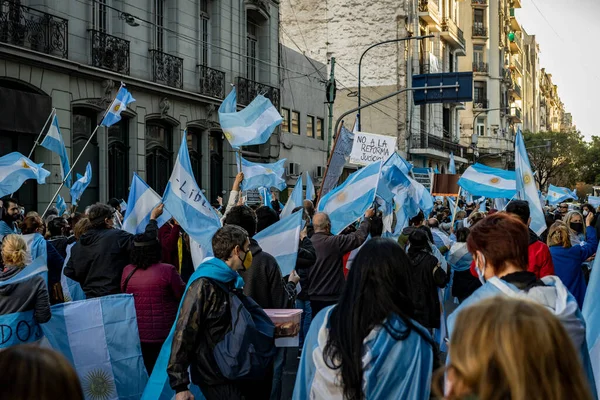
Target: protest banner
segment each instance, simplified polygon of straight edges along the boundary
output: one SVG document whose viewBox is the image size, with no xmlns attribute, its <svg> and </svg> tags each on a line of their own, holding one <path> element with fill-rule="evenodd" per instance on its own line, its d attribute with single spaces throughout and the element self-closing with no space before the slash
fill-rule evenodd
<svg viewBox="0 0 600 400">
<path fill-rule="evenodd" d="M 368 165 L 375 162 L 382 161 L 386 161 L 396 149 L 396 137 L 360 132 L 356 132 L 350 157 L 350 162 L 359 165 Z"/>
</svg>

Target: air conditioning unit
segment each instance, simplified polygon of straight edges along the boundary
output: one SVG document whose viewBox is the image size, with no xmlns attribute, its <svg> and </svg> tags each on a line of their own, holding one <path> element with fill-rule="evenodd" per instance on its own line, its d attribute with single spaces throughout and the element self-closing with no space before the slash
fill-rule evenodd
<svg viewBox="0 0 600 400">
<path fill-rule="evenodd" d="M 287 176 L 295 177 L 300 175 L 300 164 L 296 163 L 289 163 L 287 167 Z"/>
<path fill-rule="evenodd" d="M 323 178 L 324 177 L 325 169 L 323 166 L 317 166 L 314 172 L 314 178 L 319 179 Z"/>
</svg>

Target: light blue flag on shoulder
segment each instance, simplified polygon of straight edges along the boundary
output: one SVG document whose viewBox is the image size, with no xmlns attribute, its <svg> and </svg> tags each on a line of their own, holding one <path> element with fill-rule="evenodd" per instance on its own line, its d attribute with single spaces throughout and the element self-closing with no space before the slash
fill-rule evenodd
<svg viewBox="0 0 600 400">
<path fill-rule="evenodd" d="M 83 193 L 88 186 L 91 182 L 92 176 L 92 171 L 91 164 L 89 161 L 86 167 L 86 171 L 84 175 L 77 174 L 77 180 L 73 184 L 70 190 L 72 204 L 77 205 Z"/>
<path fill-rule="evenodd" d="M 42 338 L 42 332 L 40 326 L 36 321 L 34 317 L 34 310 L 30 311 L 1 315 L 0 318 L 1 335 L 0 350 L 15 345 L 36 342 Z M 46 256 L 37 258 L 15 275 L 9 279 L 4 281 L 0 281 L 0 288 L 20 283 L 38 276 L 47 282 L 47 276 L 48 270 L 46 262 Z"/>
<path fill-rule="evenodd" d="M 65 213 L 67 209 L 67 206 L 65 201 L 60 194 L 58 194 L 56 200 L 56 206 L 58 211 L 58 215 L 62 217 Z"/>
<path fill-rule="evenodd" d="M 268 141 L 275 128 L 282 122 L 282 117 L 278 110 L 274 107 L 270 100 L 259 94 L 247 107 L 236 113 L 236 88 L 234 87 L 219 108 L 218 114 L 221 127 L 224 135 L 234 149 L 238 149 L 242 146 L 263 144 Z"/>
<path fill-rule="evenodd" d="M 382 165 L 381 161 L 371 164 L 355 172 L 348 177 L 344 183 L 328 193 L 320 199 L 317 210 L 328 214 L 332 224 L 331 233 L 337 235 L 349 225 L 361 218 L 367 209 L 371 207 L 375 199 Z"/>
<path fill-rule="evenodd" d="M 37 164 L 32 161 L 20 153 L 16 152 L 12 152 L 4 156 L 0 157 L 0 197 L 12 194 L 20 188 L 27 179 L 35 179 L 39 185 L 44 184 L 46 179 L 50 174 L 49 171 L 43 168 L 43 163 Z"/>
<path fill-rule="evenodd" d="M 66 302 L 84 300 L 87 298 L 81 287 L 79 283 L 64 275 L 64 270 L 70 258 L 72 248 L 76 243 L 72 243 L 67 246 L 66 251 L 66 256 L 64 260 L 63 269 L 61 275 L 61 284 L 63 292 L 63 296 Z"/>
<path fill-rule="evenodd" d="M 449 166 L 448 170 L 450 174 L 456 174 L 456 169 L 454 156 L 452 151 L 450 154 L 449 162 Z"/>
<path fill-rule="evenodd" d="M 582 309 L 582 313 L 586 323 L 586 339 L 592 367 L 596 388 L 600 388 L 600 257 L 596 257 L 594 261 Z"/>
<path fill-rule="evenodd" d="M 309 172 L 307 170 L 306 175 L 306 199 L 311 201 L 315 199 L 316 195 L 315 188 Z"/>
<path fill-rule="evenodd" d="M 46 261 L 47 255 L 47 243 L 45 239 L 41 234 L 36 232 L 36 233 L 21 235 L 27 246 L 27 252 L 30 260 L 34 260 L 41 257 Z"/>
<path fill-rule="evenodd" d="M 152 189 L 146 183 L 138 174 L 134 172 L 129 194 L 128 202 L 131 206 L 126 211 L 123 222 L 122 229 L 132 234 L 139 234 L 144 233 L 146 227 L 150 221 L 150 217 L 153 209 L 162 201 L 161 197 Z M 157 221 L 159 228 L 167 222 L 172 217 L 168 211 L 164 211 Z"/>
<path fill-rule="evenodd" d="M 472 201 L 472 196 L 483 196 L 489 198 L 511 198 L 515 196 L 516 192 L 516 176 L 514 171 L 508 171 L 490 167 L 482 164 L 477 163 L 467 168 L 458 181 L 458 185 L 464 190 L 468 192 L 467 198 L 468 203 Z M 468 199 L 471 195 L 471 200 Z"/>
<path fill-rule="evenodd" d="M 518 129 L 515 143 L 515 153 L 516 185 L 518 196 L 521 200 L 526 200 L 529 204 L 531 219 L 530 228 L 540 236 L 547 228 L 543 211 L 534 177 L 530 164 L 529 159 L 522 136 L 521 130 Z"/>
<path fill-rule="evenodd" d="M 282 219 L 292 214 L 292 211 L 297 207 L 303 206 L 303 189 L 302 174 L 297 179 L 297 181 L 291 195 L 285 205 L 285 206 L 281 212 L 280 217 Z"/>
<path fill-rule="evenodd" d="M 284 218 L 253 236 L 262 249 L 264 251 L 272 255 L 276 260 L 281 270 L 282 276 L 288 275 L 295 269 L 300 239 L 300 233 L 303 228 L 303 210 L 298 211 Z"/>
<path fill-rule="evenodd" d="M 42 330 L 52 348 L 62 354 L 71 363 L 78 375 L 86 399 L 131 400 L 140 398 L 148 380 L 148 376 L 143 362 L 133 295 L 129 294 L 119 294 L 80 301 L 59 304 L 52 306 L 52 317 L 50 321 L 42 325 Z"/>
<path fill-rule="evenodd" d="M 70 169 L 70 165 L 68 156 L 60 130 L 56 114 L 52 117 L 52 122 L 46 136 L 40 145 L 59 155 L 61 167 L 61 180 L 65 180 L 65 177 L 67 177 L 65 184 L 70 189 L 72 182 L 72 177 L 69 173 Z"/>
<path fill-rule="evenodd" d="M 197 184 L 192 171 L 185 132 L 183 133 L 181 144 L 171 177 L 163 195 L 163 201 L 164 207 L 181 226 L 184 231 L 196 242 L 201 246 L 206 257 L 212 255 L 212 236 L 222 225 L 220 219 Z"/>
<path fill-rule="evenodd" d="M 18 233 L 15 228 L 16 227 L 11 227 L 4 221 L 0 221 L 0 242 L 3 240 L 6 235 Z"/>
<path fill-rule="evenodd" d="M 255 163 L 242 158 L 241 159 L 241 170 L 244 174 L 244 179 L 241 184 L 241 189 L 244 191 L 265 187 L 269 188 L 274 187 L 281 191 L 287 187 L 286 181 L 282 177 L 285 172 L 285 165 L 286 159 L 282 159 L 274 163 Z M 238 171 L 240 168 L 238 159 L 238 161 Z"/>
<path fill-rule="evenodd" d="M 577 197 L 575 193 L 567 188 L 554 186 L 555 185 L 550 184 L 548 190 L 547 194 L 546 199 L 550 204 L 555 205 L 565 201 L 569 199 L 576 199 Z"/>
<path fill-rule="evenodd" d="M 112 103 L 107 111 L 105 116 L 101 123 L 102 127 L 103 126 L 109 127 L 121 120 L 121 112 L 127 108 L 127 105 L 135 101 L 135 100 L 125 87 L 122 82 L 119 91 L 118 91 L 115 99 Z"/>
</svg>

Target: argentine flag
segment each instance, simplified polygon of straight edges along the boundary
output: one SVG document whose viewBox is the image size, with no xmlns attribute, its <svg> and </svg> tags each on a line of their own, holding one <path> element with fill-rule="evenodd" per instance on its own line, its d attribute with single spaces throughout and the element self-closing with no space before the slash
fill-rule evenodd
<svg viewBox="0 0 600 400">
<path fill-rule="evenodd" d="M 543 211 L 533 173 L 530 164 L 529 159 L 522 136 L 521 130 L 519 128 L 515 142 L 515 152 L 516 186 L 519 198 L 528 201 L 531 215 L 531 219 L 530 228 L 540 236 L 547 228 Z"/>
<path fill-rule="evenodd" d="M 241 157 L 241 170 L 244 174 L 244 179 L 241 184 L 241 189 L 244 191 L 265 187 L 269 188 L 274 187 L 281 191 L 287 187 L 286 181 L 282 177 L 285 172 L 285 165 L 286 159 L 282 159 L 274 163 L 264 164 L 251 162 Z M 238 159 L 238 161 L 238 171 L 240 168 Z"/>
<path fill-rule="evenodd" d="M 248 106 L 239 112 L 236 112 L 236 89 L 235 86 L 220 106 L 218 111 L 220 124 L 224 135 L 234 149 L 238 149 L 242 146 L 263 144 L 268 141 L 273 131 L 282 121 L 282 117 L 279 112 L 273 105 L 270 100 L 261 95 L 257 96 Z"/>
<path fill-rule="evenodd" d="M 0 157 L 0 197 L 10 195 L 18 190 L 27 179 L 36 179 L 38 184 L 45 184 L 45 180 L 51 173 L 42 167 L 43 163 L 37 164 L 32 161 L 20 153 L 16 152 L 12 152 L 4 156 Z"/>
<path fill-rule="evenodd" d="M 303 188 L 302 175 L 300 175 L 297 180 L 297 182 L 293 190 L 291 195 L 288 200 L 280 215 L 281 220 L 282 219 L 292 214 L 292 212 L 295 208 L 303 205 Z"/>
<path fill-rule="evenodd" d="M 550 204 L 555 205 L 559 203 L 563 202 L 568 199 L 576 199 L 575 189 L 572 191 L 567 188 L 554 186 L 555 185 L 550 184 L 548 190 L 547 194 L 546 199 Z"/>
<path fill-rule="evenodd" d="M 269 188 L 263 187 L 259 187 L 261 188 L 258 188 L 259 193 L 262 198 L 263 202 L 263 206 L 273 208 L 271 203 L 272 199 L 272 196 Z"/>
<path fill-rule="evenodd" d="M 201 246 L 204 251 L 205 256 L 212 255 L 212 236 L 221 226 L 220 219 L 198 186 L 193 174 L 187 145 L 186 134 L 184 131 L 181 144 L 171 177 L 163 195 L 163 203 L 165 208 L 181 226 L 188 235 Z"/>
<path fill-rule="evenodd" d="M 89 161 L 86 167 L 86 171 L 84 175 L 77 174 L 77 180 L 72 186 L 70 190 L 72 204 L 77 205 L 83 193 L 90 183 L 92 178 L 92 171 L 91 164 Z"/>
<path fill-rule="evenodd" d="M 65 201 L 58 193 L 56 200 L 56 206 L 58 211 L 58 215 L 61 216 L 63 216 L 67 209 L 67 206 Z"/>
<path fill-rule="evenodd" d="M 139 234 L 144 233 L 146 227 L 150 220 L 151 211 L 161 202 L 161 197 L 142 180 L 138 174 L 134 172 L 128 199 L 128 202 L 131 206 L 127 208 L 124 218 L 122 229 L 132 234 Z M 159 228 L 172 217 L 168 212 L 164 212 L 157 220 Z"/>
<path fill-rule="evenodd" d="M 594 208 L 600 207 L 600 197 L 596 196 L 593 196 L 589 195 L 588 198 L 588 203 L 594 207 L 596 207 Z"/>
<path fill-rule="evenodd" d="M 103 126 L 109 127 L 121 120 L 121 112 L 127 108 L 127 105 L 135 101 L 135 100 L 132 96 L 127 90 L 122 83 L 121 86 L 117 94 L 115 99 L 108 109 L 104 118 L 101 123 L 102 127 Z"/>
<path fill-rule="evenodd" d="M 448 170 L 450 174 L 456 174 L 456 169 L 454 156 L 452 151 L 450 154 L 449 162 L 449 166 Z"/>
<path fill-rule="evenodd" d="M 52 319 L 47 323 L 42 325 L 42 330 L 52 348 L 66 357 L 77 373 L 86 399 L 131 400 L 140 399 L 149 378 L 143 362 L 133 295 L 129 294 L 120 294 L 80 301 L 58 304 L 52 307 Z"/>
<path fill-rule="evenodd" d="M 86 296 L 81 287 L 79 283 L 64 275 L 64 270 L 70 258 L 72 247 L 76 244 L 74 243 L 67 245 L 66 252 L 66 256 L 64 260 L 63 268 L 61 274 L 61 284 L 64 298 L 66 302 L 85 300 Z"/>
<path fill-rule="evenodd" d="M 311 201 L 315 199 L 316 195 L 315 188 L 309 172 L 307 170 L 306 175 L 306 199 Z"/>
<path fill-rule="evenodd" d="M 300 239 L 300 233 L 303 228 L 302 210 L 300 210 L 287 217 L 283 218 L 279 221 L 258 233 L 254 237 L 262 249 L 273 256 L 276 260 L 281 270 L 282 276 L 288 275 L 295 269 Z"/>
<path fill-rule="evenodd" d="M 72 176 L 69 174 L 70 170 L 70 165 L 68 156 L 60 130 L 56 114 L 55 114 L 47 134 L 41 144 L 41 146 L 59 155 L 62 170 L 61 175 L 61 180 L 65 180 L 65 177 L 67 177 L 65 184 L 70 189 L 72 182 Z"/>
<path fill-rule="evenodd" d="M 513 198 L 516 193 L 516 176 L 514 171 L 508 171 L 490 167 L 478 163 L 469 167 L 462 175 L 458 182 L 460 187 L 471 195 L 482 196 L 493 199 L 498 198 Z"/>
<path fill-rule="evenodd" d="M 596 385 L 596 388 L 600 388 L 600 257 L 597 256 L 594 261 L 588 284 L 587 290 L 582 309 L 582 313 L 586 323 L 586 339 Z"/>
<path fill-rule="evenodd" d="M 344 183 L 328 193 L 319 201 L 317 211 L 328 214 L 332 224 L 331 233 L 337 235 L 349 225 L 363 216 L 366 210 L 370 208 L 374 202 L 382 166 L 382 162 L 380 161 L 371 164 L 351 174 Z"/>
</svg>

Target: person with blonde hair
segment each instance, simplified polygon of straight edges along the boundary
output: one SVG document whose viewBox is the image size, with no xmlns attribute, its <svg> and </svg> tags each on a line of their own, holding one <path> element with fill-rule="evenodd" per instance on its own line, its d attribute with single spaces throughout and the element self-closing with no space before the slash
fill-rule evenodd
<svg viewBox="0 0 600 400">
<path fill-rule="evenodd" d="M 578 211 L 574 210 L 569 212 L 564 216 L 563 220 L 569 229 L 570 236 L 571 242 L 573 246 L 584 243 L 587 237 L 587 231 L 586 226 L 589 226 L 584 223 L 584 216 Z M 592 216 L 592 222 L 593 220 L 593 214 Z"/>
<path fill-rule="evenodd" d="M 446 368 L 446 400 L 454 400 L 470 398 L 481 400 L 507 399 L 516 400 L 542 399 L 547 400 L 592 400 L 591 393 L 572 341 L 559 320 L 544 307 L 533 302 L 499 296 L 485 300 L 469 307 L 458 314 L 449 349 L 450 361 Z M 437 381 L 438 385 L 434 385 L 434 391 L 442 395 L 441 383 Z"/>
<path fill-rule="evenodd" d="M 41 323 L 47 322 L 51 316 L 49 297 L 48 289 L 44 280 L 41 276 L 37 275 L 19 282 L 9 283 L 3 283 L 10 280 L 20 273 L 28 262 L 27 247 L 26 243 L 20 235 L 15 234 L 11 234 L 6 236 L 2 242 L 2 248 L 1 252 L 4 268 L 0 273 L 0 315 L 3 315 L 33 310 L 33 317 L 36 322 Z"/>
<path fill-rule="evenodd" d="M 593 214 L 589 213 L 586 219 L 586 238 L 584 244 L 572 244 L 570 231 L 566 223 L 556 222 L 551 226 L 548 236 L 547 241 L 555 268 L 555 273 L 569 290 L 571 294 L 575 297 L 580 308 L 583 306 L 587 285 L 581 265 L 591 256 L 596 252 L 598 243 L 595 229 L 592 225 L 593 218 Z"/>
</svg>

